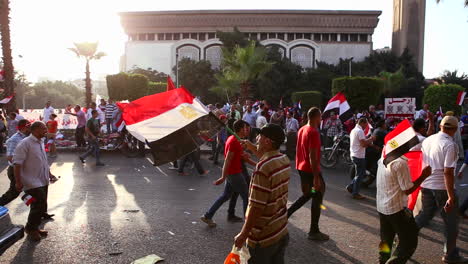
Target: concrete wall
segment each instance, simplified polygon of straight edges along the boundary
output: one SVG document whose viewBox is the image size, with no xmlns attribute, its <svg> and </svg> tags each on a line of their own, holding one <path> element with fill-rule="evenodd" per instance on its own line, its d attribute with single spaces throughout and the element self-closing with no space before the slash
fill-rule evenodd
<svg viewBox="0 0 468 264">
<path fill-rule="evenodd" d="M 337 64 L 340 58 L 346 59 L 347 58 L 354 57 L 354 62 L 362 61 L 365 57 L 369 55 L 372 49 L 372 43 L 347 43 L 341 42 L 343 43 L 323 43 L 319 44 L 320 52 L 321 55 L 319 60 L 331 64 Z"/>
<path fill-rule="evenodd" d="M 147 68 L 151 68 L 160 72 L 163 72 L 167 74 L 171 74 L 172 54 L 172 50 L 173 42 L 154 42 L 142 41 L 140 42 L 136 41 L 131 42 L 127 42 L 125 52 L 125 70 L 127 71 L 131 69 L 135 66 L 145 69 Z"/>
</svg>

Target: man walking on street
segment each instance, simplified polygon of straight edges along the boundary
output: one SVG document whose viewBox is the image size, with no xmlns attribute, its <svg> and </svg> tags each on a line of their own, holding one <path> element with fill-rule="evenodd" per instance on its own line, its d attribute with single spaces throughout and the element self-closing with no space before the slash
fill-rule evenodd
<svg viewBox="0 0 468 264">
<path fill-rule="evenodd" d="M 454 184 L 454 171 L 456 167 L 458 159 L 458 149 L 457 145 L 454 141 L 453 137 L 458 129 L 458 119 L 452 116 L 445 116 L 440 123 L 440 132 L 425 139 L 422 145 L 424 163 L 430 165 L 432 169 L 432 174 L 421 184 L 422 202 L 422 208 L 420 212 L 416 217 L 416 222 L 419 228 L 425 227 L 438 211 L 440 213 L 444 223 L 444 233 L 446 240 L 444 247 L 444 255 L 442 259 L 445 263 L 468 263 L 468 259 L 459 255 L 459 251 L 456 246 L 456 242 L 458 235 L 458 226 L 459 222 L 458 215 L 458 198 L 455 191 Z"/>
<path fill-rule="evenodd" d="M 4 206 L 19 196 L 20 192 L 16 187 L 16 182 L 14 174 L 14 169 L 13 158 L 14 152 L 18 144 L 25 138 L 29 135 L 30 131 L 30 123 L 27 119 L 23 119 L 18 122 L 18 132 L 11 137 L 6 141 L 7 151 L 7 156 L 8 164 L 7 175 L 10 181 L 10 187 L 7 192 L 0 197 L 0 206 Z"/>
<path fill-rule="evenodd" d="M 246 141 L 247 147 L 253 151 L 260 159 L 253 174 L 250 190 L 249 202 L 246 216 L 246 220 L 241 231 L 235 238 L 235 246 L 239 248 L 247 242 L 251 257 L 248 262 L 251 264 L 280 264 L 285 263 L 284 258 L 286 248 L 288 244 L 289 238 L 287 227 L 287 207 L 288 187 L 290 176 L 290 162 L 286 155 L 280 153 L 279 149 L 285 138 L 284 132 L 280 126 L 273 124 L 268 124 L 261 129 L 257 147 Z"/>
<path fill-rule="evenodd" d="M 234 135 L 232 135 L 226 140 L 225 153 L 225 160 L 222 171 L 222 176 L 212 184 L 219 185 L 226 181 L 224 190 L 222 194 L 214 203 L 210 208 L 201 218 L 202 221 L 206 223 L 210 227 L 215 227 L 216 223 L 212 219 L 217 210 L 228 200 L 229 200 L 234 192 L 239 193 L 243 201 L 244 214 L 247 208 L 248 198 L 248 190 L 249 186 L 245 179 L 244 175 L 242 173 L 242 158 L 244 151 L 240 143 Z M 237 120 L 234 124 L 234 131 L 240 138 L 244 138 L 248 137 L 250 129 L 248 123 L 242 120 Z"/>
<path fill-rule="evenodd" d="M 290 159 L 294 158 L 295 154 L 297 139 L 297 133 L 299 129 L 299 124 L 297 120 L 293 117 L 292 112 L 288 111 L 287 113 L 286 124 L 286 135 L 287 139 L 286 144 L 286 153 Z"/>
<path fill-rule="evenodd" d="M 47 212 L 47 205 L 48 187 L 51 178 L 56 178 L 50 171 L 46 153 L 44 148 L 43 139 L 47 133 L 47 127 L 42 121 L 36 121 L 31 126 L 31 135 L 21 141 L 16 147 L 13 158 L 15 179 L 16 179 L 16 187 L 18 191 L 22 190 L 27 194 L 33 197 L 35 200 L 30 206 L 30 211 L 25 229 L 25 231 L 33 241 L 39 241 L 42 237 L 47 235 L 47 231 L 39 229 L 41 218 L 46 216 L 51 217 Z"/>
<path fill-rule="evenodd" d="M 355 127 L 350 134 L 350 155 L 355 167 L 356 174 L 354 178 L 351 182 L 346 188 L 348 192 L 352 194 L 353 199 L 365 199 L 365 197 L 359 194 L 360 186 L 361 181 L 365 175 L 366 171 L 366 159 L 365 161 L 366 148 L 372 145 L 375 138 L 374 136 L 366 139 L 364 131 L 368 124 L 366 117 L 361 117 L 358 121 L 358 123 Z"/>
<path fill-rule="evenodd" d="M 115 110 L 116 112 L 117 106 L 113 103 L 112 99 L 109 99 L 107 104 L 105 106 L 105 115 L 106 121 L 107 133 L 110 134 L 114 132 L 115 131 L 114 124 Z"/>
<path fill-rule="evenodd" d="M 43 110 L 43 116 L 42 120 L 45 124 L 46 123 L 49 121 L 50 117 L 50 115 L 54 113 L 54 109 L 51 105 L 51 102 L 49 101 L 47 101 L 45 108 Z"/>
<path fill-rule="evenodd" d="M 380 251 L 379 264 L 405 263 L 409 260 L 417 248 L 418 240 L 418 229 L 412 213 L 407 207 L 408 201 L 408 196 L 417 189 L 420 185 L 431 173 L 431 168 L 428 166 L 424 168 L 419 178 L 412 183 L 408 164 L 408 159 L 404 156 L 402 156 L 391 162 L 385 167 L 381 158 L 379 161 L 379 167 L 377 173 L 377 194 L 376 198 L 377 204 L 377 209 L 380 219 L 380 237 L 381 241 L 379 247 Z M 396 249 L 392 250 L 395 234 L 398 238 Z"/>
<path fill-rule="evenodd" d="M 326 187 L 320 169 L 320 151 L 321 147 L 320 136 L 318 129 L 321 121 L 321 112 L 317 107 L 313 107 L 307 112 L 308 123 L 300 129 L 298 133 L 296 157 L 296 169 L 298 170 L 301 180 L 301 187 L 303 195 L 292 204 L 288 210 L 288 219 L 296 211 L 312 198 L 311 211 L 311 221 L 308 239 L 312 240 L 325 241 L 329 239 L 329 236 L 319 231 L 319 221 L 321 213 L 321 207 Z"/>
<path fill-rule="evenodd" d="M 80 106 L 76 105 L 74 109 L 75 113 L 68 112 L 65 114 L 69 114 L 77 117 L 77 127 L 75 131 L 75 138 L 77 146 L 78 147 L 84 147 L 86 146 L 86 142 L 84 137 L 86 124 L 86 114 L 82 111 Z"/>
<path fill-rule="evenodd" d="M 89 150 L 85 153 L 79 157 L 82 163 L 86 163 L 85 162 L 86 157 L 92 154 L 94 154 L 96 159 L 96 166 L 104 166 L 104 165 L 100 160 L 100 151 L 98 138 L 100 131 L 100 123 L 98 117 L 98 111 L 96 110 L 92 110 L 91 115 L 92 113 L 92 117 L 87 121 L 86 130 L 85 130 L 88 137 Z"/>
</svg>

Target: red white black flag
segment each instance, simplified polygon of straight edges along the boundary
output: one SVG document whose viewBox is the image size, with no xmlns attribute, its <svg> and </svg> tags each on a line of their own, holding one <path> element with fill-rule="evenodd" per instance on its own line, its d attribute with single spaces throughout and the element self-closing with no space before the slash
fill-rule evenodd
<svg viewBox="0 0 468 264">
<path fill-rule="evenodd" d="M 151 149 L 154 160 L 154 165 L 161 165 L 176 160 L 185 155 L 191 152 L 204 143 L 204 138 L 211 138 L 217 133 L 223 124 L 197 99 L 184 88 L 178 88 L 169 91 L 148 96 L 143 97 L 131 102 L 123 108 L 122 116 L 128 130 L 133 136 L 139 140 L 147 143 Z"/>
<path fill-rule="evenodd" d="M 458 93 L 457 100 L 457 104 L 461 106 L 462 105 L 463 105 L 465 97 L 467 93 L 464 91 L 462 91 Z"/>
<path fill-rule="evenodd" d="M 412 147 L 416 146 L 419 142 L 419 140 L 416 133 L 412 127 L 410 122 L 406 118 L 392 131 L 385 136 L 384 142 L 385 144 L 383 152 L 384 158 L 383 162 L 386 167 L 390 162 L 396 159 L 408 152 Z"/>
<path fill-rule="evenodd" d="M 328 103 L 325 108 L 322 115 L 322 119 L 327 119 L 330 115 L 331 111 L 338 115 L 341 121 L 344 122 L 350 119 L 351 118 L 353 114 L 344 94 L 341 92 L 339 92 L 332 98 L 328 101 Z"/>
</svg>

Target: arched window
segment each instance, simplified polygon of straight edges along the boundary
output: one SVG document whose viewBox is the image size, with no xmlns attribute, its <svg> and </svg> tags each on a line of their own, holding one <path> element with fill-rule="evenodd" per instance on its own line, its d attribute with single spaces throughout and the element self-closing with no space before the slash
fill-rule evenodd
<svg viewBox="0 0 468 264">
<path fill-rule="evenodd" d="M 292 62 L 297 64 L 304 68 L 312 68 L 314 67 L 315 55 L 315 50 L 313 47 L 301 44 L 295 46 L 290 49 L 290 59 Z"/>
<path fill-rule="evenodd" d="M 187 58 L 192 60 L 199 61 L 200 59 L 200 48 L 192 44 L 187 44 L 177 47 L 176 51 L 178 55 L 178 59 L 179 61 L 184 58 Z"/>
</svg>

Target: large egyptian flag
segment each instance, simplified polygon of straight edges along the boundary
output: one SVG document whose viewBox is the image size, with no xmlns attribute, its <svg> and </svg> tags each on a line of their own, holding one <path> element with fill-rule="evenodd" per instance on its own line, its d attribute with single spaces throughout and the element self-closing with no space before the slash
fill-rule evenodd
<svg viewBox="0 0 468 264">
<path fill-rule="evenodd" d="M 338 92 L 334 97 L 329 100 L 323 112 L 322 117 L 323 120 L 327 119 L 330 115 L 331 111 L 338 115 L 341 121 L 345 122 L 351 118 L 353 114 L 344 94 L 342 92 Z"/>
<path fill-rule="evenodd" d="M 407 153 L 410 149 L 418 144 L 419 140 L 416 133 L 412 127 L 410 122 L 406 119 L 397 125 L 397 126 L 394 130 L 387 134 L 384 140 L 385 145 L 383 150 L 383 154 L 384 158 L 383 163 L 386 166 L 394 160 Z"/>
<path fill-rule="evenodd" d="M 176 160 L 198 148 L 204 142 L 204 138 L 212 138 L 219 130 L 223 124 L 197 99 L 184 88 L 178 88 L 169 91 L 148 96 L 143 97 L 129 103 L 123 107 L 122 117 L 128 131 L 139 140 L 147 143 L 151 149 L 153 155 L 154 165 L 161 165 Z"/>
</svg>

